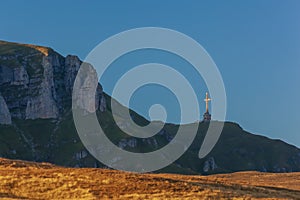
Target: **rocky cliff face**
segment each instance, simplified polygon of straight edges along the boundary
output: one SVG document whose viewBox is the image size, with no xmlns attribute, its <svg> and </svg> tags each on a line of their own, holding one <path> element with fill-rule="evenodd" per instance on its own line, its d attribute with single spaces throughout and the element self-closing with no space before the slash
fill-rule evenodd
<svg viewBox="0 0 300 200">
<path fill-rule="evenodd" d="M 64 112 L 70 110 L 71 106 L 72 87 L 79 68 L 82 63 L 77 56 L 68 56 L 65 58 L 49 48 L 30 45 L 24 45 L 0 41 L 0 91 L 2 95 L 0 97 L 0 124 L 11 124 L 11 118 L 16 119 L 41 119 L 60 118 Z M 98 85 L 96 97 L 96 109 L 105 110 L 106 105 L 101 86 Z"/>
</svg>

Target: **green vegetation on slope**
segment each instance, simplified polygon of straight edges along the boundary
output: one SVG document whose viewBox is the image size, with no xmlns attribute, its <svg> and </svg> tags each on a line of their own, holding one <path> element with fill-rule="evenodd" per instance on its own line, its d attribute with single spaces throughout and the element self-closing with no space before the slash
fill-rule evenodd
<svg viewBox="0 0 300 200">
<path fill-rule="evenodd" d="M 251 134 L 241 129 L 237 123 L 226 122 L 221 136 L 215 147 L 205 159 L 198 159 L 198 153 L 204 137 L 206 133 L 209 123 L 200 123 L 197 135 L 194 141 L 184 154 L 175 163 L 157 172 L 166 172 L 188 174 L 207 174 L 251 170 L 279 172 L 296 171 L 300 171 L 299 149 L 295 147 L 278 140 L 274 140 L 261 136 Z M 104 165 L 95 160 L 89 153 L 81 159 L 76 158 L 76 153 L 86 151 L 77 134 L 72 118 L 72 113 L 68 112 L 61 121 L 51 120 L 26 120 L 22 121 L 14 120 L 15 127 L 11 126 L 1 126 L 0 133 L 0 155 L 4 157 L 29 160 L 46 161 L 65 166 L 98 167 L 104 167 Z M 173 137 L 176 133 L 178 125 L 166 124 L 164 128 L 165 134 L 158 134 L 146 141 L 142 139 L 136 139 L 136 147 L 128 146 L 124 147 L 126 150 L 134 152 L 148 152 L 156 150 L 169 143 L 167 137 Z M 129 140 L 134 138 L 122 132 L 114 122 L 111 112 L 107 111 L 98 113 L 98 117 L 104 131 L 110 140 L 117 145 L 122 140 Z M 205 163 L 212 159 L 215 165 L 215 169 L 204 170 Z M 158 145 L 153 144 L 154 139 Z M 194 126 L 192 124 L 184 126 Z M 138 120 L 144 120 L 143 118 Z"/>
</svg>

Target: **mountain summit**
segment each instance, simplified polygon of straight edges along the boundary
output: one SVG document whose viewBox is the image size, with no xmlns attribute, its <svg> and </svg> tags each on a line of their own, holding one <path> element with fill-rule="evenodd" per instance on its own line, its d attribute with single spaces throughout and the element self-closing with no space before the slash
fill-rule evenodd
<svg viewBox="0 0 300 200">
<path fill-rule="evenodd" d="M 44 161 L 66 166 L 77 167 L 106 167 L 90 155 L 81 142 L 77 134 L 72 117 L 71 107 L 72 87 L 79 68 L 82 63 L 77 56 L 68 56 L 64 57 L 50 48 L 33 45 L 22 44 L 0 41 L 0 157 L 37 161 Z M 226 122 L 220 138 L 212 152 L 203 159 L 198 159 L 198 152 L 208 127 L 209 123 L 219 123 L 212 121 L 208 123 L 199 122 L 199 128 L 194 142 L 176 162 L 158 172 L 167 172 L 191 174 L 206 174 L 252 170 L 272 172 L 285 172 L 300 171 L 300 149 L 279 140 L 274 140 L 261 136 L 252 134 L 245 131 L 236 123 Z M 169 143 L 175 135 L 179 125 L 166 124 L 162 130 L 154 136 L 149 138 L 134 138 L 122 132 L 119 127 L 127 124 L 115 124 L 110 107 L 110 102 L 115 100 L 103 92 L 101 85 L 99 83 L 96 94 L 96 111 L 99 121 L 104 128 L 108 138 L 121 148 L 134 152 L 147 152 L 156 150 Z M 149 123 L 145 118 L 132 111 L 132 117 L 139 124 L 144 125 Z M 187 126 L 193 126 L 196 124 L 188 124 Z M 81 107 L 80 103 L 76 106 Z"/>
</svg>

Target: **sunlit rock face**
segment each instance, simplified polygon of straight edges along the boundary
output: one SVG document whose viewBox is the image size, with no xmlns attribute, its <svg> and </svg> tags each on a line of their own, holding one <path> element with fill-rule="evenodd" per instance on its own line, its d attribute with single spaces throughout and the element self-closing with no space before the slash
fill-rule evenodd
<svg viewBox="0 0 300 200">
<path fill-rule="evenodd" d="M 72 88 L 78 71 L 82 63 L 77 56 L 68 56 L 65 58 L 50 48 L 42 47 L 31 45 L 25 45 L 0 41 L 0 92 L 2 93 L 1 104 L 7 106 L 1 106 L 0 124 L 9 123 L 11 118 L 22 119 L 48 119 L 52 118 L 56 119 L 71 108 Z M 96 91 L 94 103 L 93 107 L 102 111 L 106 111 L 106 102 L 103 96 L 102 87 L 98 84 Z"/>
<path fill-rule="evenodd" d="M 59 61 L 56 55 L 52 55 L 54 56 L 43 56 L 41 65 L 43 69 L 43 74 L 40 78 L 41 83 L 39 84 L 38 88 L 39 92 L 37 96 L 30 97 L 27 102 L 26 111 L 26 119 L 46 118 L 57 118 L 59 115 L 58 107 L 55 100 L 58 100 L 58 95 L 59 95 L 55 89 L 54 79 L 53 75 L 54 67 L 59 66 Z"/>
</svg>

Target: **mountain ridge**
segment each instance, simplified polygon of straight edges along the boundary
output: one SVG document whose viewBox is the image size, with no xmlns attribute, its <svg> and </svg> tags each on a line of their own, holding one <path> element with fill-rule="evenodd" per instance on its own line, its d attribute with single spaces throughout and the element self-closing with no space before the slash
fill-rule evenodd
<svg viewBox="0 0 300 200">
<path fill-rule="evenodd" d="M 54 50 L 52 48 L 38 45 L 30 44 L 20 43 L 14 42 L 10 42 L 2 40 L 0 40 L 0 45 L 11 45 L 22 46 L 31 48 L 35 49 L 40 52 L 46 56 L 48 56 L 50 51 L 54 52 Z M 1 54 L 3 54 L 4 53 L 2 49 Z"/>
<path fill-rule="evenodd" d="M 82 63 L 78 57 L 69 55 L 64 57 L 50 48 L 46 47 L 6 42 L 0 41 L 0 152 L 0 156 L 10 158 L 37 161 L 44 161 L 65 166 L 78 167 L 107 167 L 98 161 L 86 150 L 77 134 L 72 117 L 71 108 L 72 87 L 79 68 Z M 263 136 L 255 135 L 243 130 L 237 123 L 226 122 L 220 138 L 212 152 L 203 159 L 198 159 L 198 152 L 209 124 L 200 122 L 196 138 L 185 154 L 172 164 L 157 172 L 166 172 L 192 174 L 203 174 L 220 173 L 250 170 L 278 172 L 285 172 L 300 171 L 300 149 L 278 140 L 273 140 Z M 147 152 L 156 150 L 169 143 L 173 138 L 178 128 L 177 124 L 165 124 L 164 128 L 155 136 L 147 139 L 139 139 L 131 137 L 120 130 L 119 126 L 126 126 L 126 122 L 122 118 L 122 113 L 118 113 L 121 120 L 117 125 L 113 119 L 110 106 L 112 101 L 116 101 L 102 91 L 102 85 L 98 84 L 96 95 L 96 113 L 100 123 L 104 128 L 108 138 L 115 144 L 123 149 L 134 152 Z M 150 123 L 146 119 L 131 110 L 131 115 L 134 121 L 142 125 Z M 183 126 L 193 126 L 196 124 L 186 124 Z M 79 108 L 85 107 L 78 103 Z M 46 54 L 44 48 L 48 49 Z M 92 66 L 87 66 L 92 70 Z M 209 123 L 219 123 L 213 121 Z"/>
</svg>

